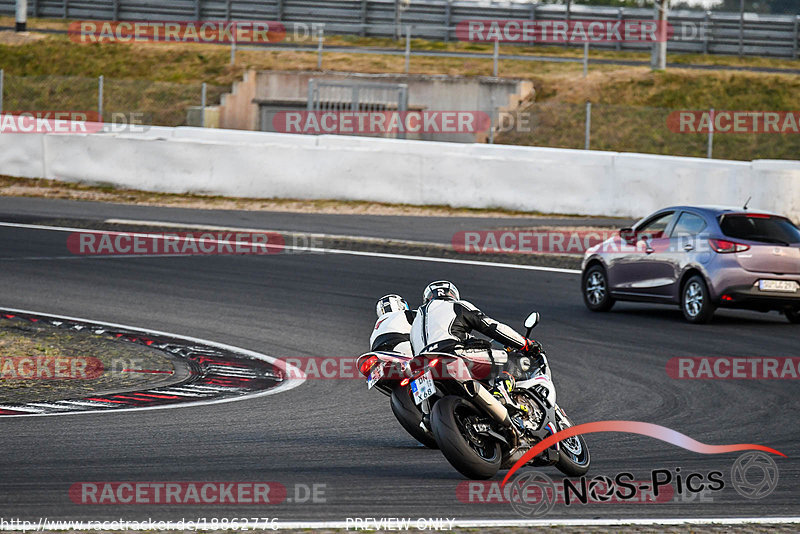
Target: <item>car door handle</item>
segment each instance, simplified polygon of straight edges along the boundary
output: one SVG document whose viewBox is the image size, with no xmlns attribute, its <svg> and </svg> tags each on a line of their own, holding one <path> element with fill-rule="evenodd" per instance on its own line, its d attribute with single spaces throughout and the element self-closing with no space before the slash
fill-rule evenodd
<svg viewBox="0 0 800 534">
<path fill-rule="evenodd" d="M 651 254 L 655 252 L 655 248 L 654 250 L 648 243 L 646 250 L 645 248 L 645 252 L 648 254 Z"/>
<path fill-rule="evenodd" d="M 691 244 L 688 243 L 683 247 L 685 251 L 689 251 L 694 250 L 694 246 Z"/>
</svg>

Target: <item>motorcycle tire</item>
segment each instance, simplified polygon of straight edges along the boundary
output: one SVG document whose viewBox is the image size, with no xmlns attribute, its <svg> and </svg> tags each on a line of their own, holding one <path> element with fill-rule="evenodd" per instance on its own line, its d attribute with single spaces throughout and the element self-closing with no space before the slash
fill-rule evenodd
<svg viewBox="0 0 800 534">
<path fill-rule="evenodd" d="M 450 464 L 460 473 L 470 479 L 490 479 L 497 473 L 501 465 L 502 458 L 500 444 L 493 439 L 482 436 L 471 435 L 464 423 L 464 418 L 473 415 L 483 418 L 488 418 L 470 402 L 460 397 L 451 395 L 439 400 L 434 406 L 431 414 L 432 430 L 440 449 Z"/>
<path fill-rule="evenodd" d="M 393 390 L 391 397 L 391 409 L 400 424 L 413 438 L 426 447 L 433 449 L 438 449 L 437 443 L 432 432 L 424 430 L 420 425 L 423 419 L 423 415 L 420 409 L 414 402 L 407 387 L 398 387 Z"/>
<path fill-rule="evenodd" d="M 582 435 L 578 435 L 561 441 L 559 447 L 559 460 L 555 466 L 563 473 L 569 476 L 579 477 L 584 475 L 588 472 L 591 461 L 589 450 Z M 573 426 L 572 422 L 562 410 L 559 414 L 560 408 L 556 408 L 556 422 L 560 430 Z"/>
</svg>

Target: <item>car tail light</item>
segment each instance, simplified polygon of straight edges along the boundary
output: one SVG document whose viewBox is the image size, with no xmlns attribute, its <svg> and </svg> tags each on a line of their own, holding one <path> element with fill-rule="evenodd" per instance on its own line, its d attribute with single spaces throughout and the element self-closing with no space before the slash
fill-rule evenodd
<svg viewBox="0 0 800 534">
<path fill-rule="evenodd" d="M 743 252 L 749 250 L 751 246 L 730 241 L 719 239 L 710 239 L 709 242 L 713 250 L 718 253 L 734 253 Z"/>
<path fill-rule="evenodd" d="M 379 358 L 373 355 L 361 362 L 359 369 L 362 375 L 368 376 L 370 370 L 379 362 Z"/>
<path fill-rule="evenodd" d="M 407 386 L 410 381 L 410 378 L 405 378 L 400 382 L 400 386 L 403 387 Z"/>
</svg>

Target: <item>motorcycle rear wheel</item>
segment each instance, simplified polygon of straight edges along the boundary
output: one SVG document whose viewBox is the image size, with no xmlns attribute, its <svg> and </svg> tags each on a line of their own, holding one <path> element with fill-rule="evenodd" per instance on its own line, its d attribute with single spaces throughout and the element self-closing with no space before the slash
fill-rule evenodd
<svg viewBox="0 0 800 534">
<path fill-rule="evenodd" d="M 398 387 L 393 390 L 391 397 L 391 409 L 400 424 L 413 438 L 426 447 L 433 449 L 438 449 L 438 445 L 432 432 L 424 430 L 420 425 L 424 416 L 418 406 L 412 401 L 408 387 Z"/>
<path fill-rule="evenodd" d="M 500 468 L 502 458 L 500 444 L 488 437 L 476 435 L 470 428 L 470 419 L 486 420 L 489 418 L 470 402 L 460 397 L 452 395 L 443 398 L 434 405 L 431 416 L 433 434 L 444 456 L 453 467 L 468 479 L 491 479 Z"/>
</svg>

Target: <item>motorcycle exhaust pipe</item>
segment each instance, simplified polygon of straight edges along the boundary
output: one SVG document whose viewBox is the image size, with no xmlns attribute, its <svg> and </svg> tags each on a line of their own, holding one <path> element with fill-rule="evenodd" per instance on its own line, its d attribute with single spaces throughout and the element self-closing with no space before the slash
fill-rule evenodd
<svg viewBox="0 0 800 534">
<path fill-rule="evenodd" d="M 477 404 L 489 414 L 498 422 L 506 427 L 511 427 L 511 421 L 507 410 L 503 404 L 502 404 L 477 381 L 469 381 L 464 383 L 464 387 L 473 402 Z"/>
</svg>

